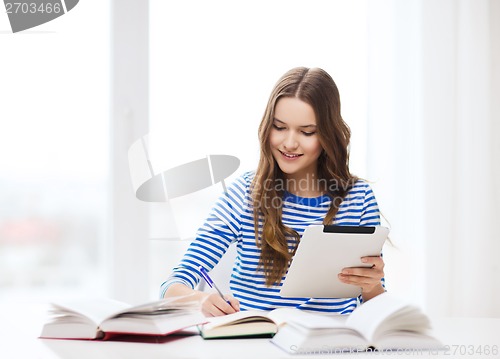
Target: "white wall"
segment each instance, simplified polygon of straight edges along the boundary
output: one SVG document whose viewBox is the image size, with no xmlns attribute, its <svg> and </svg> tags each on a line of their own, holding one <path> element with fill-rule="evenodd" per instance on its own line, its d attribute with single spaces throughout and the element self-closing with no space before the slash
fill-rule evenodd
<svg viewBox="0 0 500 359">
<path fill-rule="evenodd" d="M 424 253 L 422 184 L 423 178 L 421 145 L 422 141 L 421 106 L 422 90 L 420 66 L 421 62 L 421 14 L 419 1 L 386 1 L 368 2 L 368 68 L 367 157 L 368 177 L 374 181 L 373 187 L 386 223 L 391 229 L 390 237 L 393 245 L 386 245 L 384 249 L 386 279 L 388 289 L 421 305 L 424 303 L 424 274 L 422 262 Z"/>
<path fill-rule="evenodd" d="M 496 280 L 500 274 L 496 256 L 500 248 L 500 243 L 495 221 L 500 196 L 497 188 L 500 163 L 498 138 L 499 132 L 498 121 L 500 114 L 497 103 L 499 83 L 497 63 L 500 54 L 498 44 L 500 38 L 497 24 L 500 20 L 500 9 L 497 1 L 425 1 L 422 9 L 424 18 L 428 19 L 423 34 L 423 60 L 424 87 L 422 109 L 422 120 L 426 137 L 422 145 L 426 161 L 425 167 L 426 281 L 426 299 L 428 306 L 437 312 L 453 315 L 472 316 L 500 316 L 500 281 Z"/>
<path fill-rule="evenodd" d="M 112 296 L 129 303 L 140 303 L 149 299 L 148 267 L 149 259 L 148 226 L 148 205 L 135 199 L 131 182 L 128 159 L 128 149 L 137 139 L 148 133 L 149 102 L 148 35 L 148 9 L 147 2 L 139 2 L 132 0 L 114 0 L 112 4 L 111 18 L 112 44 L 112 60 L 111 83 L 112 87 L 111 138 L 110 154 L 111 160 L 111 194 L 110 199 L 112 207 L 112 231 L 110 235 L 111 247 L 109 272 L 111 279 Z"/>
<path fill-rule="evenodd" d="M 474 1 L 431 0 L 425 1 L 382 1 L 371 4 L 369 21 L 372 25 L 369 59 L 371 65 L 369 93 L 369 148 L 373 149 L 368 156 L 369 173 L 382 180 L 374 185 L 382 208 L 392 224 L 392 238 L 399 248 L 387 250 L 388 285 L 395 284 L 394 289 L 413 299 L 434 315 L 469 316 L 500 316 L 498 304 L 500 290 L 499 269 L 494 256 L 498 253 L 499 243 L 495 223 L 499 193 L 496 187 L 500 162 L 498 140 L 498 91 L 499 23 L 500 17 L 498 1 Z"/>
</svg>

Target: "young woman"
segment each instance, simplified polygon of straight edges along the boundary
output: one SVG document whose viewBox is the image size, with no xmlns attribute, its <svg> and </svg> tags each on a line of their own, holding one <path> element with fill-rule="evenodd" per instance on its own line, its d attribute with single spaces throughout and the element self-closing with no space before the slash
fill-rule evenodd
<svg viewBox="0 0 500 359">
<path fill-rule="evenodd" d="M 339 92 L 332 78 L 322 68 L 293 68 L 282 76 L 273 89 L 259 129 L 261 149 L 257 171 L 246 173 L 236 180 L 217 202 L 181 261 L 161 287 L 161 295 L 167 297 L 191 294 L 191 298 L 201 299 L 203 313 L 208 316 L 225 315 L 239 310 L 256 309 L 270 310 L 280 307 L 293 307 L 324 312 L 349 313 L 362 301 L 366 301 L 384 292 L 384 263 L 382 257 L 366 257 L 362 260 L 374 265 L 370 268 L 346 268 L 340 273 L 331 273 L 342 281 L 362 287 L 362 295 L 358 298 L 281 298 L 279 292 L 295 250 L 306 227 L 312 224 L 327 224 L 365 226 L 380 226 L 380 216 L 376 200 L 370 186 L 349 172 L 349 152 L 350 130 L 341 117 Z M 237 246 L 237 257 L 232 271 L 230 287 L 234 296 L 226 295 L 227 302 L 216 293 L 205 293 L 194 290 L 200 279 L 198 268 L 202 265 L 208 272 L 215 266 L 233 240 Z"/>
</svg>

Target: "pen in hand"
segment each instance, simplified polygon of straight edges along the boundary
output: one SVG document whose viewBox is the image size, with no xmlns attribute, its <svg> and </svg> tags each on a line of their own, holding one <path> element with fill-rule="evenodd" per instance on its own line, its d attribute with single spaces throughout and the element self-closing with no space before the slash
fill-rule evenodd
<svg viewBox="0 0 500 359">
<path fill-rule="evenodd" d="M 208 272 L 201 266 L 199 266 L 199 271 L 204 280 L 205 280 L 210 287 L 216 289 L 219 295 L 230 305 L 232 304 L 227 300 L 224 297 L 222 293 L 213 281 L 208 274 Z"/>
</svg>

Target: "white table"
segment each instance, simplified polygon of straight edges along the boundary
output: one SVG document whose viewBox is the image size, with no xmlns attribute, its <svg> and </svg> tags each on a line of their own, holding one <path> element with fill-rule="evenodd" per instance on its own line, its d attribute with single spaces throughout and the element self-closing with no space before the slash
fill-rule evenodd
<svg viewBox="0 0 500 359">
<path fill-rule="evenodd" d="M 289 355 L 265 339 L 204 340 L 199 336 L 173 336 L 167 343 L 157 344 L 121 342 L 105 342 L 37 339 L 45 318 L 45 307 L 41 305 L 33 305 L 23 304 L 10 308 L 4 307 L 0 309 L 0 358 L 82 358 L 103 359 L 118 358 L 122 359 L 133 358 L 248 358 L 278 358 L 291 357 L 295 358 L 312 357 L 326 358 L 339 356 L 337 354 L 301 356 Z M 434 318 L 433 322 L 436 335 L 450 350 L 437 353 L 428 352 L 416 353 L 368 353 L 346 354 L 357 358 L 376 357 L 463 358 L 500 358 L 500 354 L 493 355 L 491 349 L 495 344 L 500 351 L 500 318 Z M 478 353 L 473 356 L 469 354 L 471 350 Z M 480 349 L 483 355 L 478 355 Z"/>
</svg>

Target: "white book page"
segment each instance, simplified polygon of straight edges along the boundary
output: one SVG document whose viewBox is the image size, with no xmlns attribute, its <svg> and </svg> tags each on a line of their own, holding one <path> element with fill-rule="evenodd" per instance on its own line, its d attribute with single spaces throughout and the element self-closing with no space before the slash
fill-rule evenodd
<svg viewBox="0 0 500 359">
<path fill-rule="evenodd" d="M 346 324 L 347 316 L 335 315 L 317 314 L 294 308 L 279 308 L 281 309 L 276 309 L 270 312 L 269 316 L 278 326 L 284 323 L 294 323 L 308 329 L 322 329 L 341 328 L 345 328 Z"/>
<path fill-rule="evenodd" d="M 163 335 L 206 322 L 208 318 L 205 318 L 201 312 L 192 313 L 175 315 L 170 314 L 158 315 L 149 315 L 143 316 L 141 315 L 112 318 L 104 321 L 101 326 L 100 329 L 106 332 L 131 333 L 141 334 L 152 334 Z"/>
<path fill-rule="evenodd" d="M 247 318 L 252 317 L 262 317 L 264 321 L 268 317 L 269 311 L 247 310 L 249 311 L 242 311 L 222 316 L 215 317 L 211 318 L 207 318 L 208 323 L 204 324 L 203 328 L 208 330 L 214 328 L 222 326 L 227 325 L 235 324 Z"/>
<path fill-rule="evenodd" d="M 360 332 L 368 341 L 372 341 L 377 330 L 388 317 L 408 306 L 408 304 L 402 300 L 386 292 L 379 295 L 364 303 L 353 311 L 349 316 L 346 324 Z"/>
<path fill-rule="evenodd" d="M 58 316 L 63 315 L 67 315 L 75 317 L 82 317 L 87 318 L 97 326 L 108 317 L 116 313 L 129 307 L 129 304 L 106 298 L 101 298 L 97 299 L 89 299 L 63 302 L 50 304 L 52 307 L 51 314 Z"/>
<path fill-rule="evenodd" d="M 113 316 L 121 314 L 164 314 L 173 313 L 181 311 L 199 311 L 199 301 L 193 300 L 189 300 L 192 294 L 184 296 L 172 297 L 154 301 L 146 303 L 131 307 L 128 306 L 116 313 L 113 313 Z"/>
</svg>

